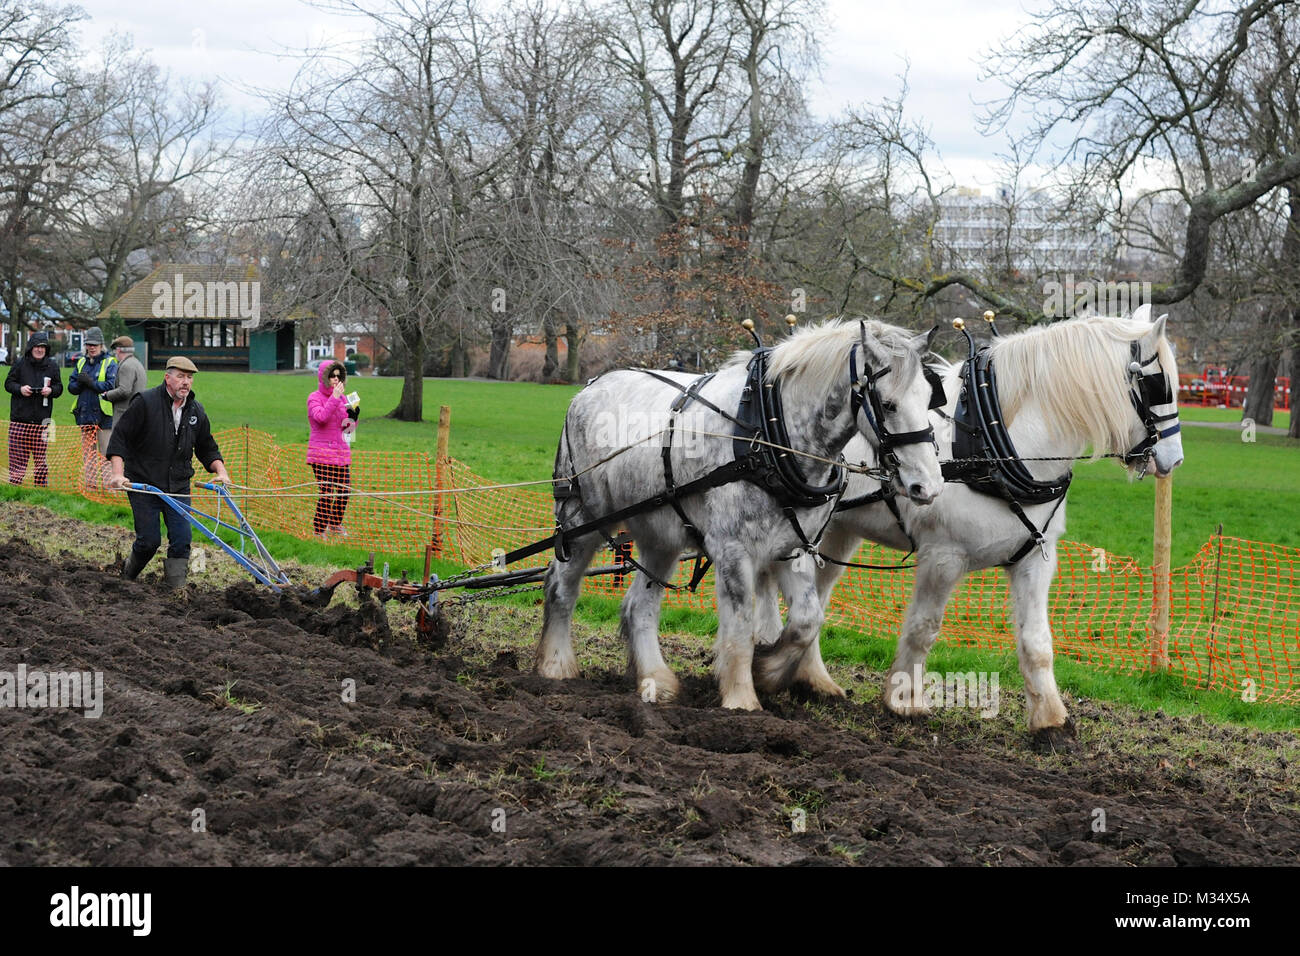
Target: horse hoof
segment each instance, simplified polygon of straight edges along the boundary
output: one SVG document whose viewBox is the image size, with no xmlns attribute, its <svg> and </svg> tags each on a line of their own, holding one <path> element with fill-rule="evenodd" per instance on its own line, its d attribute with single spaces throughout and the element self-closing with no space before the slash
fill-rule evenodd
<svg viewBox="0 0 1300 956">
<path fill-rule="evenodd" d="M 843 688 L 832 680 L 826 679 L 821 679 L 807 682 L 813 693 L 823 697 L 830 697 L 847 698 L 847 693 Z"/>
<path fill-rule="evenodd" d="M 1041 728 L 1033 733 L 1031 740 L 1031 745 L 1034 751 L 1041 754 L 1068 753 L 1078 750 L 1078 744 L 1075 725 L 1072 719 L 1067 719 L 1066 723 L 1060 726 Z"/>
<path fill-rule="evenodd" d="M 754 692 L 748 693 L 735 693 L 724 697 L 722 704 L 724 709 L 755 711 L 763 710 Z"/>
<path fill-rule="evenodd" d="M 564 658 L 553 657 L 545 659 L 539 659 L 536 663 L 536 671 L 539 676 L 554 679 L 571 679 L 577 677 L 579 672 L 576 659 L 572 657 Z"/>
<path fill-rule="evenodd" d="M 650 703 L 670 703 L 678 698 L 679 684 L 675 676 L 670 672 L 664 673 L 660 672 L 644 678 L 639 681 L 637 687 L 637 692 L 643 702 Z"/>
<path fill-rule="evenodd" d="M 918 723 L 927 720 L 932 714 L 931 708 L 923 706 L 900 705 L 896 707 L 886 704 L 884 710 L 887 715 L 891 715 L 902 720 Z"/>
<path fill-rule="evenodd" d="M 790 688 L 794 682 L 794 666 L 798 661 L 789 661 L 787 653 L 778 655 L 773 646 L 768 647 L 756 647 L 751 670 L 752 677 L 755 688 L 763 693 L 774 694 Z"/>
</svg>

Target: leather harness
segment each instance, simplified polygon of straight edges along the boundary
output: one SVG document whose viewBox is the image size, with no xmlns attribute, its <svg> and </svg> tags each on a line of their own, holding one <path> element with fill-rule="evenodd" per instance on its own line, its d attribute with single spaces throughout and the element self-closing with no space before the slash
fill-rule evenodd
<svg viewBox="0 0 1300 956">
<path fill-rule="evenodd" d="M 1059 476 L 1045 481 L 1034 478 L 1021 459 L 1007 430 L 999 399 L 990 350 L 986 345 L 964 363 L 961 372 L 963 385 L 953 422 L 953 460 L 942 464 L 944 481 L 965 483 L 977 492 L 1004 500 L 1031 536 L 1002 566 L 1012 565 L 1023 559 L 1036 544 L 1047 560 L 1046 540 L 1043 535 L 1064 499 L 1073 477 L 1069 468 Z M 1057 501 L 1041 531 L 1025 514 L 1023 506 L 1045 503 Z"/>
<path fill-rule="evenodd" d="M 842 458 L 832 467 L 826 483 L 812 484 L 792 452 L 784 418 L 779 381 L 768 381 L 768 361 L 772 348 L 760 346 L 754 349 L 747 370 L 747 379 L 734 415 L 699 394 L 716 372 L 698 378 L 687 387 L 650 369 L 637 370 L 682 392 L 672 403 L 661 454 L 665 478 L 664 492 L 573 528 L 558 527 L 555 535 L 506 554 L 506 564 L 554 547 L 557 561 L 568 560 L 566 541 L 596 531 L 611 540 L 603 527 L 667 505 L 675 510 L 700 552 L 688 588 L 694 591 L 709 567 L 703 536 L 687 516 L 680 502 L 687 497 L 739 480 L 750 481 L 774 498 L 802 544 L 800 551 L 814 554 L 835 509 L 811 538 L 803 529 L 795 510 L 837 502 L 848 482 Z M 692 481 L 678 486 L 670 457 L 678 414 L 692 401 L 698 401 L 733 424 L 733 460 Z M 851 403 L 855 422 L 858 410 L 864 412 L 877 437 L 879 458 L 896 477 L 898 462 L 894 449 L 900 445 L 935 440 L 932 427 L 910 432 L 890 433 L 884 423 L 884 411 L 875 383 L 890 371 L 889 365 L 879 370 L 865 369 L 860 380 L 857 373 L 857 351 L 865 346 L 855 343 L 850 352 Z M 557 501 L 581 497 L 577 478 L 563 478 L 556 472 L 553 492 Z M 675 589 L 630 558 L 625 558 L 651 583 Z M 563 438 L 568 442 L 567 426 Z"/>
<path fill-rule="evenodd" d="M 975 352 L 972 342 L 972 354 L 961 368 L 962 387 L 955 415 L 947 418 L 954 424 L 952 459 L 941 464 L 944 482 L 965 483 L 977 492 L 1004 500 L 1031 535 L 1002 566 L 1015 565 L 1037 545 L 1047 560 L 1045 532 L 1064 499 L 1073 476 L 1071 469 L 1047 481 L 1034 478 L 1021 459 L 1006 428 L 998 394 L 990 349 L 986 346 Z M 1128 466 L 1146 459 L 1157 442 L 1180 431 L 1180 424 L 1162 427 L 1164 423 L 1178 418 L 1177 411 L 1157 416 L 1152 408 L 1175 401 L 1168 378 L 1163 371 L 1145 373 L 1141 370 L 1158 361 L 1158 353 L 1142 360 L 1138 341 L 1130 343 L 1130 401 L 1147 430 L 1145 438 L 1121 457 Z M 884 501 L 915 552 L 916 545 L 905 525 L 892 488 L 884 485 L 874 493 L 837 502 L 837 512 Z M 1057 502 L 1041 530 L 1026 516 L 1023 506 L 1053 502 Z M 932 411 L 944 406 L 942 385 L 937 372 L 927 367 L 926 374 L 932 385 Z"/>
</svg>

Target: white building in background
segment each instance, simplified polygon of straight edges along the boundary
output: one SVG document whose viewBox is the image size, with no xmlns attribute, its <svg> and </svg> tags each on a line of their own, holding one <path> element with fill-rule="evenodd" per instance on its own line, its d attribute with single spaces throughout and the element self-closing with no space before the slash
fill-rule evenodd
<svg viewBox="0 0 1300 956">
<path fill-rule="evenodd" d="M 1106 269 L 1114 260 L 1115 240 L 1110 235 L 1062 221 L 1046 193 L 1031 192 L 1014 199 L 1009 189 L 1002 187 L 986 195 L 976 187 L 960 187 L 939 197 L 939 218 L 934 232 L 938 245 L 953 255 L 952 266 L 1000 269 L 1009 261 L 1011 268 L 1028 276 L 1071 269 L 1085 272 Z"/>
</svg>

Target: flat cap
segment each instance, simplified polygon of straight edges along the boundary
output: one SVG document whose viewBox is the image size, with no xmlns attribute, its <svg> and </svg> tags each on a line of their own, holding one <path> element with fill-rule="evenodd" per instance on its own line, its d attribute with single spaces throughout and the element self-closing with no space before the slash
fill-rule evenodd
<svg viewBox="0 0 1300 956">
<path fill-rule="evenodd" d="M 195 365 L 189 358 L 179 355 L 170 357 L 166 364 L 166 369 L 176 369 L 187 372 L 194 373 L 198 371 Z"/>
<path fill-rule="evenodd" d="M 114 339 L 110 345 L 114 348 L 134 348 L 134 341 L 129 335 L 121 335 Z"/>
<path fill-rule="evenodd" d="M 92 327 L 85 331 L 83 341 L 85 345 L 97 345 L 102 346 L 104 342 L 103 334 L 99 327 Z"/>
</svg>

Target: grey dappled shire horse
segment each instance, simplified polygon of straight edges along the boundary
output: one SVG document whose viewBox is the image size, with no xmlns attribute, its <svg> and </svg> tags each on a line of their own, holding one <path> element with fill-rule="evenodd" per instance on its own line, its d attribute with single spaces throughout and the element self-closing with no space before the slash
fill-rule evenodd
<svg viewBox="0 0 1300 956">
<path fill-rule="evenodd" d="M 679 681 L 664 662 L 657 638 L 664 585 L 674 574 L 682 554 L 702 546 L 714 563 L 719 624 L 714 648 L 714 670 L 725 708 L 759 709 L 751 671 L 755 642 L 770 641 L 781 625 L 758 598 L 778 572 L 788 579 L 790 642 L 802 641 L 798 656 L 815 640 L 824 617 L 811 568 L 796 574 L 785 559 L 806 545 L 795 525 L 814 543 L 831 515 L 833 499 L 786 514 L 775 498 L 749 480 L 735 480 L 680 499 L 680 508 L 700 535 L 695 538 L 677 512 L 665 505 L 622 521 L 636 542 L 642 569 L 631 581 L 621 607 L 621 631 L 628 645 L 629 670 L 643 699 L 665 701 L 675 698 Z M 791 445 L 810 484 L 829 483 L 840 451 L 858 434 L 874 449 L 880 442 L 873 420 L 886 438 L 928 430 L 927 408 L 931 392 L 920 363 L 929 338 L 874 321 L 829 323 L 798 332 L 770 350 L 766 381 L 778 383 Z M 672 404 L 683 399 L 681 390 L 641 370 L 621 370 L 602 375 L 574 398 L 567 414 L 556 460 L 556 477 L 577 475 L 576 494 L 556 501 L 557 524 L 571 529 L 662 494 L 667 486 L 662 450 Z M 733 461 L 733 422 L 718 411 L 736 414 L 748 378 L 748 353 L 739 353 L 711 378 L 656 372 L 685 388 L 695 384 L 701 400 L 686 401 L 673 421 L 670 463 L 676 488 Z M 604 537 L 593 532 L 567 541 L 569 560 L 552 562 L 546 575 L 544 625 L 536 656 L 537 672 L 550 678 L 571 678 L 579 673 L 571 638 L 571 620 L 584 572 Z M 918 505 L 930 503 L 943 487 L 935 447 L 928 436 L 897 444 L 889 455 L 899 492 Z M 815 654 L 798 674 L 814 686 L 837 690 Z M 875 390 L 865 408 L 852 399 L 854 385 Z"/>
<path fill-rule="evenodd" d="M 938 635 L 946 605 L 955 586 L 970 571 L 1003 565 L 1009 581 L 1019 665 L 1025 684 L 1028 728 L 1041 746 L 1068 746 L 1074 731 L 1054 680 L 1052 636 L 1048 618 L 1048 592 L 1056 570 L 1056 543 L 1065 528 L 1065 507 L 1051 502 L 1024 506 L 1025 515 L 1043 534 L 1044 542 L 1010 565 L 1005 564 L 1028 541 L 1026 528 L 1004 500 L 974 491 L 970 486 L 949 480 L 939 501 L 922 509 L 899 499 L 903 529 L 882 503 L 836 513 L 821 545 L 823 555 L 849 561 L 864 538 L 906 551 L 916 544 L 916 581 L 885 688 L 885 706 L 905 716 L 928 712 L 921 687 L 916 680 Z M 1071 459 L 1085 452 L 1123 456 L 1131 474 L 1151 463 L 1157 475 L 1166 476 L 1183 461 L 1176 402 L 1178 375 L 1172 348 L 1165 336 L 1165 316 L 1152 323 L 1145 305 L 1130 319 L 1088 316 L 994 339 L 991 345 L 997 392 L 1017 454 L 1025 459 L 1060 455 L 1060 460 L 1024 461 L 1035 478 L 1046 481 L 1069 471 Z M 952 416 L 962 387 L 959 365 L 944 366 L 945 415 Z M 954 424 L 935 413 L 933 421 L 943 459 L 952 458 Z M 816 572 L 821 601 L 826 602 L 843 569 L 830 562 Z M 844 498 L 847 502 L 874 489 L 873 480 L 852 474 Z M 856 438 L 845 451 L 850 461 L 871 451 Z M 1155 417 L 1174 424 L 1155 430 L 1145 423 Z"/>
</svg>

